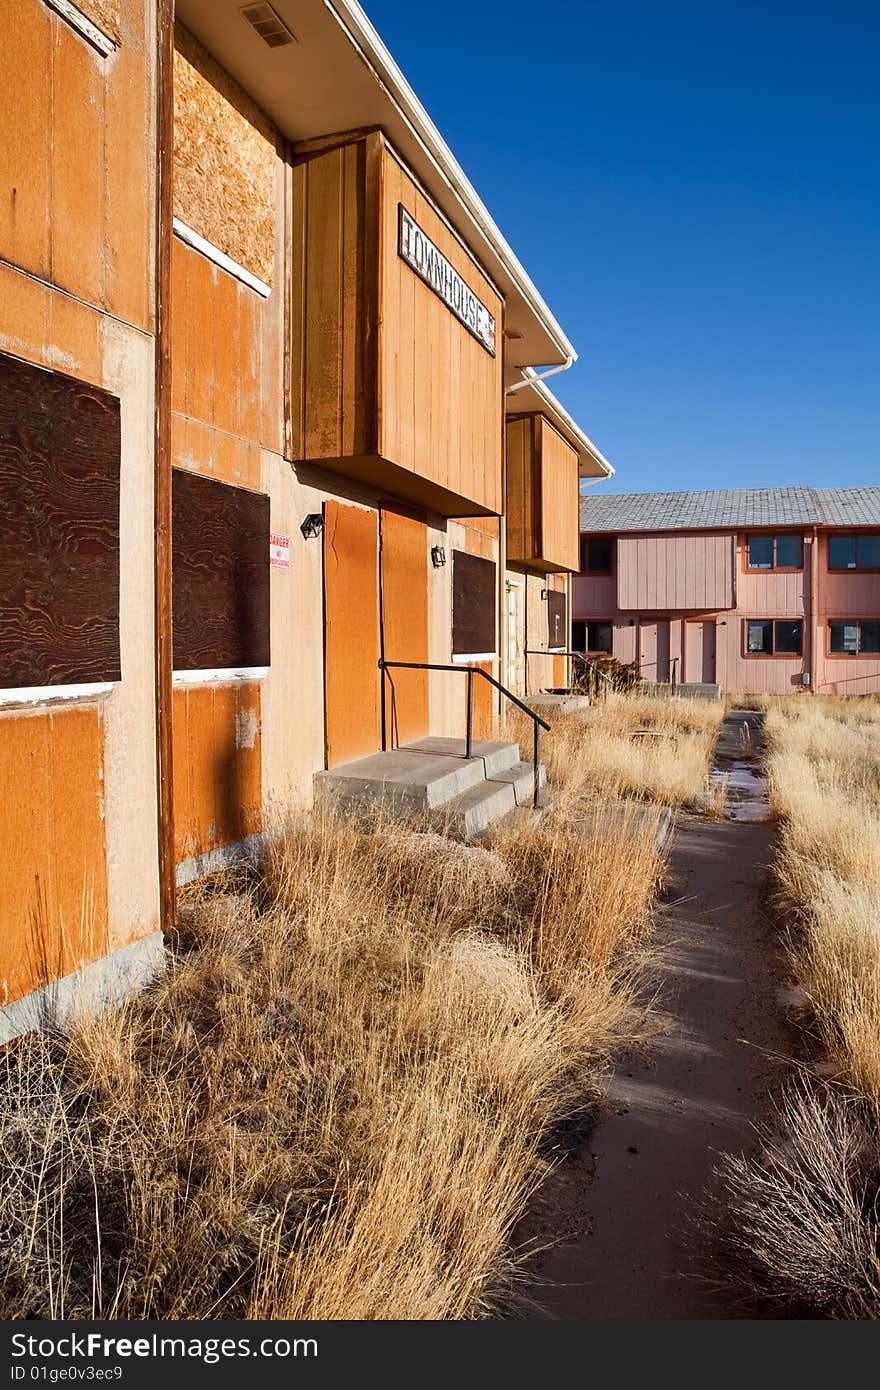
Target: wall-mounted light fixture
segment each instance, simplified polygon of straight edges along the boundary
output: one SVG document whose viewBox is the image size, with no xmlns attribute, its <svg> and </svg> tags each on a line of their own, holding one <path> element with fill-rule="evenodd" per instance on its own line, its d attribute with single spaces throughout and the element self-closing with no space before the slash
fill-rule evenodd
<svg viewBox="0 0 880 1390">
<path fill-rule="evenodd" d="M 541 600 L 546 601 L 548 600 L 548 596 L 550 591 L 546 588 L 542 588 L 540 592 L 540 596 Z"/>
<path fill-rule="evenodd" d="M 307 515 L 301 524 L 300 529 L 302 534 L 305 539 L 317 538 L 321 535 L 324 525 L 324 517 L 320 514 L 312 513 Z"/>
<path fill-rule="evenodd" d="M 438 545 L 431 547 L 431 556 L 433 567 L 436 569 L 446 566 L 446 553 L 444 548 Z"/>
</svg>

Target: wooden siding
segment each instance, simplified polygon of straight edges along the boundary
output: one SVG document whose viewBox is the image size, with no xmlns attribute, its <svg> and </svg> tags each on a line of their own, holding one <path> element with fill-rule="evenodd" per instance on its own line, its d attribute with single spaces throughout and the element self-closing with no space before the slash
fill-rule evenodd
<svg viewBox="0 0 880 1390">
<path fill-rule="evenodd" d="M 0 354 L 0 592 L 4 597 L 0 622 L 0 688 L 118 680 L 120 676 L 119 625 L 120 400 L 100 389 Z"/>
<path fill-rule="evenodd" d="M 9 1003 L 107 953 L 107 890 L 103 795 L 103 713 L 100 704 L 71 708 L 0 714 L 0 785 L 7 790 L 0 817 L 4 857 L 0 888 L 0 1004 Z"/>
<path fill-rule="evenodd" d="M 719 533 L 620 536 L 617 547 L 617 565 L 618 609 L 635 612 L 681 610 L 705 612 L 727 609 L 733 605 L 733 539 L 731 535 Z"/>
<path fill-rule="evenodd" d="M 508 416 L 507 425 L 507 474 L 506 497 L 508 560 L 546 570 L 577 571 L 579 564 L 579 503 L 577 454 L 542 415 Z"/>
<path fill-rule="evenodd" d="M 502 511 L 502 300 L 378 133 L 369 133 L 339 145 L 295 151 L 292 217 L 291 436 L 293 458 L 316 462 L 445 515 Z M 398 215 L 402 203 L 491 311 L 499 324 L 499 351 L 493 358 L 398 254 Z"/>
<path fill-rule="evenodd" d="M 261 689 L 257 681 L 175 687 L 173 699 L 173 747 L 175 830 L 175 857 L 178 863 L 197 855 L 239 841 L 262 828 L 261 761 Z"/>
<path fill-rule="evenodd" d="M 0 48 L 0 88 L 8 118 L 0 135 L 0 257 L 139 327 L 151 329 L 153 295 L 151 281 L 154 206 L 151 20 L 146 6 L 126 5 L 119 9 L 119 47 L 109 62 L 102 59 L 60 16 L 36 0 L 22 0 L 7 18 Z"/>
<path fill-rule="evenodd" d="M 386 505 L 381 509 L 382 635 L 384 655 L 388 661 L 428 662 L 428 544 L 426 518 L 407 514 L 398 508 Z M 387 745 L 391 747 L 423 737 L 429 733 L 428 673 L 423 671 L 390 670 L 385 677 L 384 700 Z"/>
<path fill-rule="evenodd" d="M 269 497 L 181 470 L 173 470 L 173 661 L 175 670 L 190 670 L 262 667 L 270 665 L 269 620 Z"/>
<path fill-rule="evenodd" d="M 325 700 L 326 761 L 328 769 L 374 752 L 380 747 L 378 564 L 378 512 L 330 501 L 325 504 L 324 549 Z"/>
</svg>

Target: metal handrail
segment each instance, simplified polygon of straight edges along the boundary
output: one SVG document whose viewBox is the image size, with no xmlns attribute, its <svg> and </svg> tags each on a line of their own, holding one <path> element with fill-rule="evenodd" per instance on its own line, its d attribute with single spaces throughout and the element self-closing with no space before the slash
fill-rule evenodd
<svg viewBox="0 0 880 1390">
<path fill-rule="evenodd" d="M 534 711 L 494 677 L 481 668 L 464 665 L 390 661 L 380 658 L 378 664 L 383 674 L 390 669 L 404 669 L 459 673 L 467 677 L 467 710 L 465 758 L 469 760 L 472 756 L 473 706 L 473 678 L 475 674 L 485 679 L 533 721 L 533 806 L 538 807 L 539 795 L 540 765 L 539 761 L 540 745 L 539 726 L 550 733 L 552 727 Z M 383 721 L 383 748 L 385 741 L 385 730 Z"/>
</svg>

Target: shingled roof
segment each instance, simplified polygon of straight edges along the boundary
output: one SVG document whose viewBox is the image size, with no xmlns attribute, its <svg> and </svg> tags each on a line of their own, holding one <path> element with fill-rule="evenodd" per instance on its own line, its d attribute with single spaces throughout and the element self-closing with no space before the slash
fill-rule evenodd
<svg viewBox="0 0 880 1390">
<path fill-rule="evenodd" d="M 772 488 L 600 495 L 583 497 L 580 502 L 580 530 L 590 532 L 615 532 L 723 529 L 775 526 L 880 526 L 880 487 L 840 488 L 780 487 Z"/>
</svg>

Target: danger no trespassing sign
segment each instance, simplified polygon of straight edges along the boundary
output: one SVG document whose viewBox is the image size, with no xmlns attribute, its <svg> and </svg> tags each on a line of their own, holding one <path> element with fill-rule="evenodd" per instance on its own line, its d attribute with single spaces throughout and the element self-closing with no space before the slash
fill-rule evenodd
<svg viewBox="0 0 880 1390">
<path fill-rule="evenodd" d="M 289 535 L 270 533 L 269 558 L 270 566 L 282 569 L 290 569 L 290 539 Z"/>
</svg>

